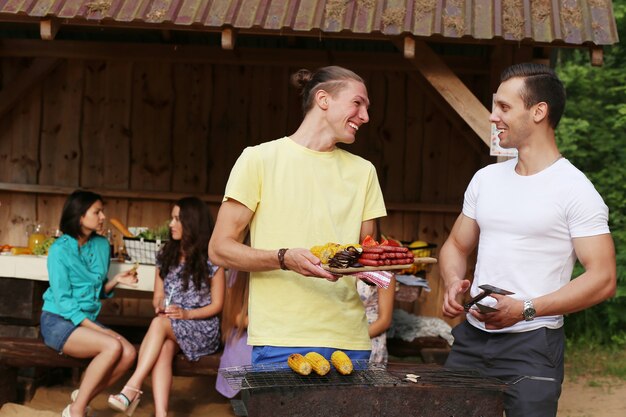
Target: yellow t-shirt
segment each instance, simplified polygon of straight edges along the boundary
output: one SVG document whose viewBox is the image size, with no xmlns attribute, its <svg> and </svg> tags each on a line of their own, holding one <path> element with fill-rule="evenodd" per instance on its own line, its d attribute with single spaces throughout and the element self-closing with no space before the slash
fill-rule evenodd
<svg viewBox="0 0 626 417">
<path fill-rule="evenodd" d="M 358 243 L 362 221 L 385 216 L 386 210 L 374 166 L 368 161 L 338 148 L 330 152 L 317 152 L 302 146 L 286 137 L 245 149 L 231 171 L 224 198 L 239 201 L 255 213 L 250 224 L 251 246 L 258 249 L 307 248 L 329 242 L 346 243 Z M 275 270 L 250 274 L 248 343 L 252 345 L 329 347 L 353 350 L 367 350 L 371 348 L 363 305 L 357 292 L 355 278 L 343 277 L 334 283 L 324 279 L 307 277 L 289 271 Z"/>
</svg>

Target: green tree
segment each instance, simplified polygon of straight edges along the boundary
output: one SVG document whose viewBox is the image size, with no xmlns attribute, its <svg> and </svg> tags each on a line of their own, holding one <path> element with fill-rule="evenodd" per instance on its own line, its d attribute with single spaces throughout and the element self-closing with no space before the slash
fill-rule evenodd
<svg viewBox="0 0 626 417">
<path fill-rule="evenodd" d="M 561 152 L 588 176 L 603 197 L 610 210 L 610 225 L 616 246 L 618 275 L 618 291 L 616 297 L 590 309 L 566 317 L 566 332 L 569 339 L 606 344 L 626 345 L 626 248 L 626 137 L 625 133 L 626 121 L 626 49 L 623 45 L 617 44 L 604 49 L 604 65 L 600 67 L 591 67 L 588 52 L 579 50 L 564 50 L 559 52 L 556 69 L 566 86 L 568 99 L 564 116 L 557 131 L 557 138 Z M 626 0 L 613 0 L 613 7 L 620 39 L 626 39 Z M 583 271 L 579 266 L 575 271 L 575 275 Z"/>
</svg>

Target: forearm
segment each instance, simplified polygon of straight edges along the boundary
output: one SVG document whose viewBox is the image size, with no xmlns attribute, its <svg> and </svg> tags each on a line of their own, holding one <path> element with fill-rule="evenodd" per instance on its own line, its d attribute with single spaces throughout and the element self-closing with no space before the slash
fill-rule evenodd
<svg viewBox="0 0 626 417">
<path fill-rule="evenodd" d="M 369 337 L 373 338 L 383 333 L 390 327 L 391 323 L 391 319 L 381 318 L 379 317 L 378 319 L 370 324 L 368 329 Z"/>
<path fill-rule="evenodd" d="M 114 276 L 114 277 L 107 281 L 104 286 L 104 292 L 107 294 L 114 290 L 114 289 L 118 284 L 117 276 Z"/>
<path fill-rule="evenodd" d="M 192 309 L 186 309 L 184 315 L 184 319 L 191 320 L 197 320 L 206 319 L 215 316 L 221 312 L 221 306 L 217 306 L 213 304 L 208 305 L 200 308 Z"/>
<path fill-rule="evenodd" d="M 449 287 L 456 282 L 464 280 L 467 269 L 467 255 L 463 253 L 448 240 L 443 246 L 440 252 L 439 265 L 440 275 L 444 281 L 445 287 Z"/>
<path fill-rule="evenodd" d="M 563 315 L 583 310 L 599 303 L 615 295 L 616 283 L 615 275 L 608 271 L 601 272 L 587 271 L 560 289 L 552 293 L 537 298 L 533 300 L 534 305 L 538 316 Z"/>
<path fill-rule="evenodd" d="M 224 238 L 214 244 L 212 241 L 209 247 L 209 257 L 213 263 L 222 267 L 232 269 L 236 269 L 242 271 L 256 272 L 280 269 L 278 257 L 278 248 L 271 250 L 263 250 L 252 248 L 233 239 Z"/>
</svg>

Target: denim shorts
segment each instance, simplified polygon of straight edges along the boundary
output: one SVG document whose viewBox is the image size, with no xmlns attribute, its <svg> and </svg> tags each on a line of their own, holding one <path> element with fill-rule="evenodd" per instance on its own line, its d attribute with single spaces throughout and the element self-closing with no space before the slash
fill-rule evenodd
<svg viewBox="0 0 626 417">
<path fill-rule="evenodd" d="M 71 321 L 66 319 L 59 315 L 45 311 L 42 311 L 40 322 L 40 330 L 45 344 L 61 354 L 63 353 L 63 347 L 73 331 L 79 327 L 78 325 L 74 325 Z M 107 327 L 95 321 L 94 323 L 103 328 Z"/>
</svg>

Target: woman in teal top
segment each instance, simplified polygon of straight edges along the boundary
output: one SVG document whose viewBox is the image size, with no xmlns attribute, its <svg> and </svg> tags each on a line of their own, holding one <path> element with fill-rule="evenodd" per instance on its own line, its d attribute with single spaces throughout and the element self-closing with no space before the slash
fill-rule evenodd
<svg viewBox="0 0 626 417">
<path fill-rule="evenodd" d="M 123 375 L 134 363 L 136 352 L 132 344 L 120 335 L 97 322 L 96 318 L 101 308 L 100 298 L 110 297 L 114 288 L 118 283 L 133 284 L 137 282 L 136 272 L 129 270 L 107 280 L 110 252 L 108 240 L 95 233 L 102 228 L 105 218 L 102 199 L 98 194 L 86 191 L 75 191 L 68 198 L 64 206 L 59 227 L 63 233 L 50 248 L 47 262 L 50 287 L 44 293 L 41 320 L 41 333 L 45 343 L 62 354 L 78 358 L 93 358 L 86 370 L 79 389 L 72 393 L 72 402 L 63 410 L 62 417 L 85 416 L 88 404 L 96 395 Z"/>
</svg>

